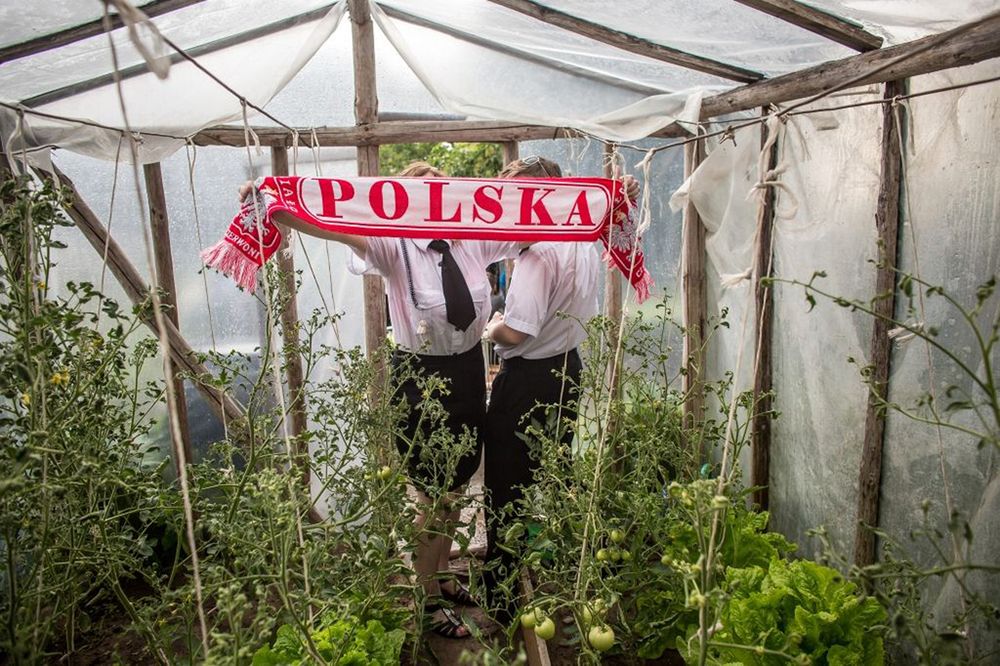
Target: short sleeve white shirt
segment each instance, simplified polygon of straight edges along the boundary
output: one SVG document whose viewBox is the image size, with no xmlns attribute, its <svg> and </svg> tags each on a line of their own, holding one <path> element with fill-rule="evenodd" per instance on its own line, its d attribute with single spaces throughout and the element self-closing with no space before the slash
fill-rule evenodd
<svg viewBox="0 0 1000 666">
<path fill-rule="evenodd" d="M 500 357 L 506 359 L 517 357 L 532 359 L 546 358 L 567 352 L 577 347 L 586 337 L 585 324 L 598 313 L 598 280 L 602 274 L 600 257 L 593 243 L 544 242 L 534 244 L 517 259 L 506 301 L 503 320 L 507 326 L 530 336 L 519 345 L 510 346 L 497 343 L 496 350 Z"/>
<path fill-rule="evenodd" d="M 515 242 L 491 241 L 449 241 L 452 254 L 464 276 L 475 306 L 476 318 L 465 331 L 458 331 L 447 319 L 441 275 L 441 253 L 429 249 L 430 239 L 409 239 L 369 237 L 364 262 L 367 269 L 376 271 L 385 278 L 394 340 L 401 349 L 428 355 L 450 355 L 467 351 L 479 342 L 490 312 L 490 287 L 485 268 L 491 263 L 517 255 L 519 244 Z M 404 243 L 409 263 L 409 271 L 403 254 Z"/>
</svg>

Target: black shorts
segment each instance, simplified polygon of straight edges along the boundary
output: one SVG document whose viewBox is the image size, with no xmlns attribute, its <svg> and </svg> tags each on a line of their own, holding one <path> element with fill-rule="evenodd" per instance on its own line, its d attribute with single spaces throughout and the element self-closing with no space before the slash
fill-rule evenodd
<svg viewBox="0 0 1000 666">
<path fill-rule="evenodd" d="M 408 408 L 401 432 L 397 434 L 395 445 L 407 464 L 411 481 L 420 491 L 431 492 L 435 489 L 454 491 L 466 484 L 478 468 L 482 454 L 486 409 L 486 386 L 484 361 L 481 345 L 477 345 L 463 353 L 445 356 L 424 355 L 401 351 L 394 352 L 391 363 L 396 393 L 405 398 Z M 425 402 L 416 379 L 403 369 L 408 365 L 419 374 L 428 375 L 436 374 L 446 382 L 448 394 L 436 390 L 433 395 L 441 404 L 445 412 L 444 419 L 434 419 L 423 407 Z M 435 431 L 444 427 L 458 442 L 465 432 L 472 436 L 472 449 L 458 459 L 457 464 L 447 464 L 447 455 L 438 445 L 426 445 Z"/>
</svg>

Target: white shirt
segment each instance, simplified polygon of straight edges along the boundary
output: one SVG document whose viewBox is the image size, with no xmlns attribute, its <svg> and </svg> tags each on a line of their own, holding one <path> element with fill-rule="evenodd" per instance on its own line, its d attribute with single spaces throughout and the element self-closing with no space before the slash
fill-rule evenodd
<svg viewBox="0 0 1000 666">
<path fill-rule="evenodd" d="M 510 328 L 528 335 L 527 339 L 517 346 L 496 345 L 497 354 L 504 359 L 519 357 L 529 359 L 541 359 L 564 353 L 576 348 L 586 337 L 585 324 L 598 313 L 598 280 L 602 274 L 600 257 L 593 243 L 541 242 L 534 245 L 518 257 L 506 300 L 504 323 Z"/>
<path fill-rule="evenodd" d="M 475 306 L 476 318 L 465 331 L 460 331 L 448 322 L 441 276 L 441 253 L 428 248 L 431 239 L 401 239 L 406 245 L 410 268 L 408 276 L 399 238 L 368 237 L 365 263 L 385 278 L 394 339 L 397 345 L 406 350 L 429 355 L 447 355 L 466 352 L 479 342 L 490 312 L 490 287 L 485 268 L 492 263 L 518 254 L 519 242 L 493 241 L 449 241 L 452 254 L 464 276 Z"/>
</svg>

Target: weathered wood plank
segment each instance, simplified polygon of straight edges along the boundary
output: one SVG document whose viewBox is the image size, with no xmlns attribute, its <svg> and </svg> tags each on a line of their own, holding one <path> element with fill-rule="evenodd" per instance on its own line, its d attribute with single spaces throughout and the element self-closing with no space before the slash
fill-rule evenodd
<svg viewBox="0 0 1000 666">
<path fill-rule="evenodd" d="M 19 43 L 0 48 L 0 64 L 77 42 L 104 33 L 103 17 L 98 19 L 53 33 L 45 35 Z M 155 0 L 139 7 L 141 11 L 151 18 L 202 2 L 205 0 Z M 123 23 L 117 12 L 110 15 L 111 28 L 116 29 L 122 27 Z"/>
<path fill-rule="evenodd" d="M 635 54 L 716 76 L 740 82 L 751 82 L 765 78 L 762 73 L 689 53 L 675 48 L 649 41 L 567 13 L 530 0 L 489 0 L 496 4 L 574 33 L 615 47 Z"/>
<path fill-rule="evenodd" d="M 306 398 L 304 390 L 304 374 L 301 355 L 298 350 L 299 330 L 299 320 L 297 304 L 295 263 L 292 253 L 288 252 L 292 230 L 283 227 L 281 246 L 277 254 L 277 265 L 282 278 L 281 291 L 288 296 L 281 313 L 281 322 L 286 379 L 287 385 L 290 434 L 295 442 L 293 456 L 300 468 L 303 483 L 307 493 L 310 488 L 310 476 L 308 460 L 308 448 L 302 437 L 308 429 Z M 272 175 L 280 176 L 289 175 L 288 149 L 281 147 L 272 147 L 271 152 Z"/>
<path fill-rule="evenodd" d="M 875 302 L 870 357 L 872 372 L 870 377 L 863 446 L 860 466 L 857 517 L 853 558 L 857 566 L 867 566 L 876 560 L 876 537 L 867 526 L 878 526 L 885 424 L 885 411 L 879 404 L 887 398 L 892 343 L 888 335 L 889 322 L 895 310 L 896 273 L 900 219 L 899 209 L 902 157 L 895 112 L 891 104 L 883 107 L 883 118 L 881 140 L 881 175 L 875 221 L 879 241 L 880 261 L 876 278 L 875 293 L 880 298 Z M 904 82 L 891 82 L 885 86 L 885 98 L 890 99 L 904 92 Z"/>
<path fill-rule="evenodd" d="M 767 187 L 764 194 L 764 202 L 757 221 L 760 231 L 754 269 L 755 315 L 755 361 L 753 371 L 753 391 L 755 406 L 751 427 L 751 485 L 759 488 L 752 493 L 752 502 L 767 511 L 769 504 L 771 426 L 772 399 L 770 393 L 772 388 L 773 344 L 773 289 L 764 281 L 772 275 L 773 254 L 772 245 L 775 205 L 775 188 Z M 776 141 L 768 154 L 767 170 L 772 170 L 777 166 L 779 146 Z M 762 138 L 762 148 L 767 138 L 765 133 Z M 765 175 L 760 173 L 759 177 L 762 181 Z M 767 114 L 767 109 L 762 109 L 763 114 Z"/>
<path fill-rule="evenodd" d="M 210 42 L 185 49 L 186 55 L 196 58 L 231 47 L 308 22 L 319 20 L 328 13 L 332 5 L 330 4 L 234 35 L 224 37 Z M 55 102 L 91 90 L 115 83 L 115 73 L 108 73 L 68 85 L 22 100 L 23 105 L 30 107 L 37 107 Z M 118 76 L 124 80 L 145 74 L 150 71 L 147 63 L 144 61 L 135 65 L 123 68 L 118 72 Z M 187 59 L 181 53 L 173 52 L 167 56 L 173 65 Z"/>
<path fill-rule="evenodd" d="M 694 204 L 689 201 L 683 211 L 682 280 L 684 337 L 683 343 L 684 357 L 684 372 L 682 380 L 682 390 L 686 397 L 684 408 L 686 423 L 690 426 L 698 424 L 704 419 L 703 353 L 707 321 L 707 315 L 705 230 Z M 704 141 L 697 141 L 684 145 L 684 174 L 685 180 L 692 174 L 704 158 Z M 698 451 L 700 461 L 705 451 Z"/>
<path fill-rule="evenodd" d="M 740 3 L 783 20 L 787 22 L 820 35 L 848 47 L 862 52 L 880 48 L 883 42 L 882 38 L 868 32 L 854 23 L 793 0 L 735 0 Z"/>
<path fill-rule="evenodd" d="M 854 87 L 906 78 L 941 70 L 965 65 L 1000 56 L 1000 12 L 994 12 L 981 20 L 960 26 L 948 31 L 892 47 L 871 51 L 737 88 L 705 99 L 702 106 L 702 118 L 709 118 L 768 105 L 803 99 L 835 89 L 849 82 Z"/>
<path fill-rule="evenodd" d="M 476 142 L 513 142 L 525 140 L 553 139 L 578 135 L 575 131 L 558 128 L 492 121 L 445 120 L 441 121 L 389 121 L 373 122 L 350 127 L 327 127 L 315 128 L 319 146 L 358 146 L 409 143 L 451 141 Z M 218 126 L 201 131 L 194 138 L 196 145 L 219 145 L 239 147 L 246 144 L 243 126 Z M 253 127 L 262 145 L 291 147 L 292 133 L 281 127 Z M 300 136 L 310 136 L 312 129 L 301 128 Z"/>
<path fill-rule="evenodd" d="M 159 163 L 145 164 L 143 169 L 150 215 L 150 220 L 156 267 L 157 286 L 160 290 L 160 300 L 165 309 L 164 315 L 179 331 L 180 329 L 169 227 L 169 221 L 161 167 Z M 194 462 L 188 423 L 188 413 L 183 378 L 178 374 L 180 367 L 178 363 L 172 359 L 167 359 L 168 376 L 164 380 L 173 382 L 176 399 L 175 405 L 178 428 L 177 439 L 183 447 L 185 458 L 190 464 Z M 172 429 L 174 421 L 167 419 Z"/>
</svg>

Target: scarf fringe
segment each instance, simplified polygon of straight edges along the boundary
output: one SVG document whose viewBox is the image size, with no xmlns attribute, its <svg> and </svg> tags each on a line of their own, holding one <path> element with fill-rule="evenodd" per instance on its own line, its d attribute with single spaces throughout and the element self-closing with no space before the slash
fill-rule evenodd
<svg viewBox="0 0 1000 666">
<path fill-rule="evenodd" d="M 205 266 L 215 269 L 233 279 L 241 289 L 254 293 L 257 287 L 257 273 L 260 267 L 233 245 L 225 239 L 202 251 L 201 256 L 202 261 Z"/>
</svg>

